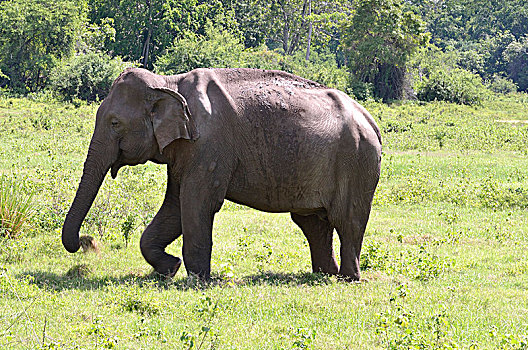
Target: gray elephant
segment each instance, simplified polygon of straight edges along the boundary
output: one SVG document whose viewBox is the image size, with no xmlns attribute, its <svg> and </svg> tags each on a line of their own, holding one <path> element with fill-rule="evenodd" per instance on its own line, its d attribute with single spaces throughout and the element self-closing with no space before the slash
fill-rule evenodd
<svg viewBox="0 0 528 350">
<path fill-rule="evenodd" d="M 213 219 L 225 199 L 268 212 L 290 212 L 292 220 L 301 228 L 309 243 L 313 271 L 339 275 L 351 280 L 360 280 L 359 260 L 362 242 L 380 172 L 381 150 L 380 131 L 368 112 L 344 93 L 284 72 L 249 69 L 197 69 L 188 73 L 171 76 L 160 76 L 143 69 L 131 68 L 120 75 L 97 111 L 95 130 L 88 151 L 80 184 L 62 230 L 62 243 L 70 253 L 79 250 L 79 229 L 94 200 L 107 172 L 114 178 L 122 166 L 142 164 L 148 161 L 167 164 L 168 182 L 164 201 L 158 213 L 142 234 L 140 245 L 143 256 L 159 273 L 172 277 L 180 266 L 182 260 L 165 252 L 165 248 L 183 234 L 183 259 L 187 272 L 206 279 L 210 277 Z M 338 269 L 333 250 L 332 240 L 334 228 L 340 236 L 341 265 Z"/>
</svg>

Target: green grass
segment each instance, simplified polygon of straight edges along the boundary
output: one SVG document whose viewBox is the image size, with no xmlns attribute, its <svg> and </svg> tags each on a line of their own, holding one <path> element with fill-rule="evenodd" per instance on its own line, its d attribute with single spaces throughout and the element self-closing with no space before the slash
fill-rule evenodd
<svg viewBox="0 0 528 350">
<path fill-rule="evenodd" d="M 116 180 L 107 178 L 81 231 L 99 240 L 101 253 L 68 254 L 60 243 L 60 229 L 76 189 L 94 122 L 96 106 L 79 106 L 25 99 L 0 98 L 0 175 L 12 175 L 25 190 L 34 193 L 31 222 L 17 239 L 0 239 L 0 349 L 42 348 L 47 349 L 188 349 L 514 349 L 528 348 L 528 156 L 528 125 L 499 123 L 495 120 L 528 119 L 528 96 L 514 95 L 493 99 L 476 108 L 442 103 L 385 105 L 368 102 L 367 106 L 383 130 L 384 148 L 382 175 L 363 246 L 363 281 L 356 285 L 327 276 L 310 274 L 309 247 L 299 228 L 284 214 L 268 214 L 227 202 L 215 218 L 212 264 L 213 281 L 207 285 L 187 277 L 183 267 L 171 282 L 158 277 L 139 254 L 139 236 L 162 202 L 166 178 L 164 167 L 152 164 L 122 169 Z M 181 238 L 168 248 L 171 253 L 181 257 Z"/>
</svg>

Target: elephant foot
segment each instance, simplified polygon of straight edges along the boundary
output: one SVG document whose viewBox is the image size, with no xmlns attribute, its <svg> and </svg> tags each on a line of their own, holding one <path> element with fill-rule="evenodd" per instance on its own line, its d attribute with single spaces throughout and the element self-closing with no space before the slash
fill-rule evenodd
<svg viewBox="0 0 528 350">
<path fill-rule="evenodd" d="M 177 257 L 170 256 L 170 259 L 164 263 L 162 267 L 158 267 L 154 270 L 158 273 L 164 276 L 168 279 L 172 279 L 176 274 L 180 267 L 182 263 L 181 259 Z"/>
<path fill-rule="evenodd" d="M 317 264 L 313 263 L 312 268 L 313 273 L 322 273 L 330 275 L 338 275 L 339 271 L 337 264 L 333 258 L 333 262 L 324 265 L 322 264 Z"/>
<path fill-rule="evenodd" d="M 360 275 L 358 274 L 349 275 L 341 274 L 341 273 L 337 275 L 338 280 L 345 281 L 343 282 L 357 283 L 361 283 Z"/>
</svg>

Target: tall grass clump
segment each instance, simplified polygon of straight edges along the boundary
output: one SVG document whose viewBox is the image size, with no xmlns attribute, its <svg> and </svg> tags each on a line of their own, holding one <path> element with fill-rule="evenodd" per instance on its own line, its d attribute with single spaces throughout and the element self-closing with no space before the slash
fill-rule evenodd
<svg viewBox="0 0 528 350">
<path fill-rule="evenodd" d="M 17 238 L 21 233 L 24 226 L 28 223 L 34 212 L 32 205 L 33 193 L 15 180 L 15 179 L 4 175 L 0 175 L 0 237 L 7 238 Z"/>
</svg>

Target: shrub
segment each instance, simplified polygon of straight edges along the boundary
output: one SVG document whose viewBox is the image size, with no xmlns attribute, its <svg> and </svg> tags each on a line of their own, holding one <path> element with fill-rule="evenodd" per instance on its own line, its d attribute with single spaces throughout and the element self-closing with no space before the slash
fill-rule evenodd
<svg viewBox="0 0 528 350">
<path fill-rule="evenodd" d="M 353 92 L 349 87 L 351 78 L 347 68 L 339 68 L 329 53 L 319 53 L 313 52 L 311 56 L 310 61 L 306 61 L 303 52 L 299 52 L 293 56 L 284 56 L 284 62 L 280 68 L 280 69 L 317 82 L 326 86 L 340 90 L 352 94 Z"/>
<path fill-rule="evenodd" d="M 198 68 L 252 68 L 281 70 L 313 80 L 325 85 L 345 91 L 348 84 L 348 71 L 343 68 L 339 68 L 330 54 L 320 54 L 313 52 L 310 61 L 306 61 L 302 51 L 293 56 L 286 56 L 274 50 L 268 50 L 266 46 L 246 50 L 241 39 L 224 29 L 209 23 L 204 36 L 188 32 L 184 38 L 176 40 L 170 49 L 156 61 L 156 71 L 161 74 L 174 74 L 183 73 Z"/>
<path fill-rule="evenodd" d="M 95 101 L 106 96 L 113 82 L 125 68 L 132 65 L 124 62 L 119 58 L 112 58 L 105 54 L 95 52 L 91 52 L 86 54 L 76 56 L 60 65 L 52 72 L 50 87 L 59 93 L 68 101 L 73 101 L 79 99 L 87 101 Z"/>
<path fill-rule="evenodd" d="M 456 68 L 449 71 L 443 70 L 438 70 L 433 72 L 426 78 L 417 84 L 417 98 L 423 101 L 443 101 L 469 105 L 478 104 L 482 102 L 484 96 L 488 90 L 483 86 L 481 78 L 477 75 L 465 70 Z"/>
<path fill-rule="evenodd" d="M 205 36 L 201 36 L 191 32 L 186 32 L 183 38 L 175 40 L 174 44 L 155 62 L 156 72 L 163 74 L 174 74 L 183 73 L 198 68 L 205 68 L 214 67 L 218 68 L 227 67 L 244 67 L 242 55 L 244 51 L 244 46 L 241 40 L 228 31 L 219 27 L 215 27 L 209 22 L 206 28 Z"/>
<path fill-rule="evenodd" d="M 506 78 L 496 74 L 491 78 L 491 80 L 487 82 L 487 87 L 492 91 L 496 93 L 505 94 L 513 93 L 517 92 L 518 89 L 516 84 L 512 81 Z"/>
<path fill-rule="evenodd" d="M 2 175 L 0 178 L 0 237 L 17 238 L 20 234 L 23 228 L 33 215 L 32 201 L 33 193 L 18 183 L 12 178 Z"/>
</svg>

